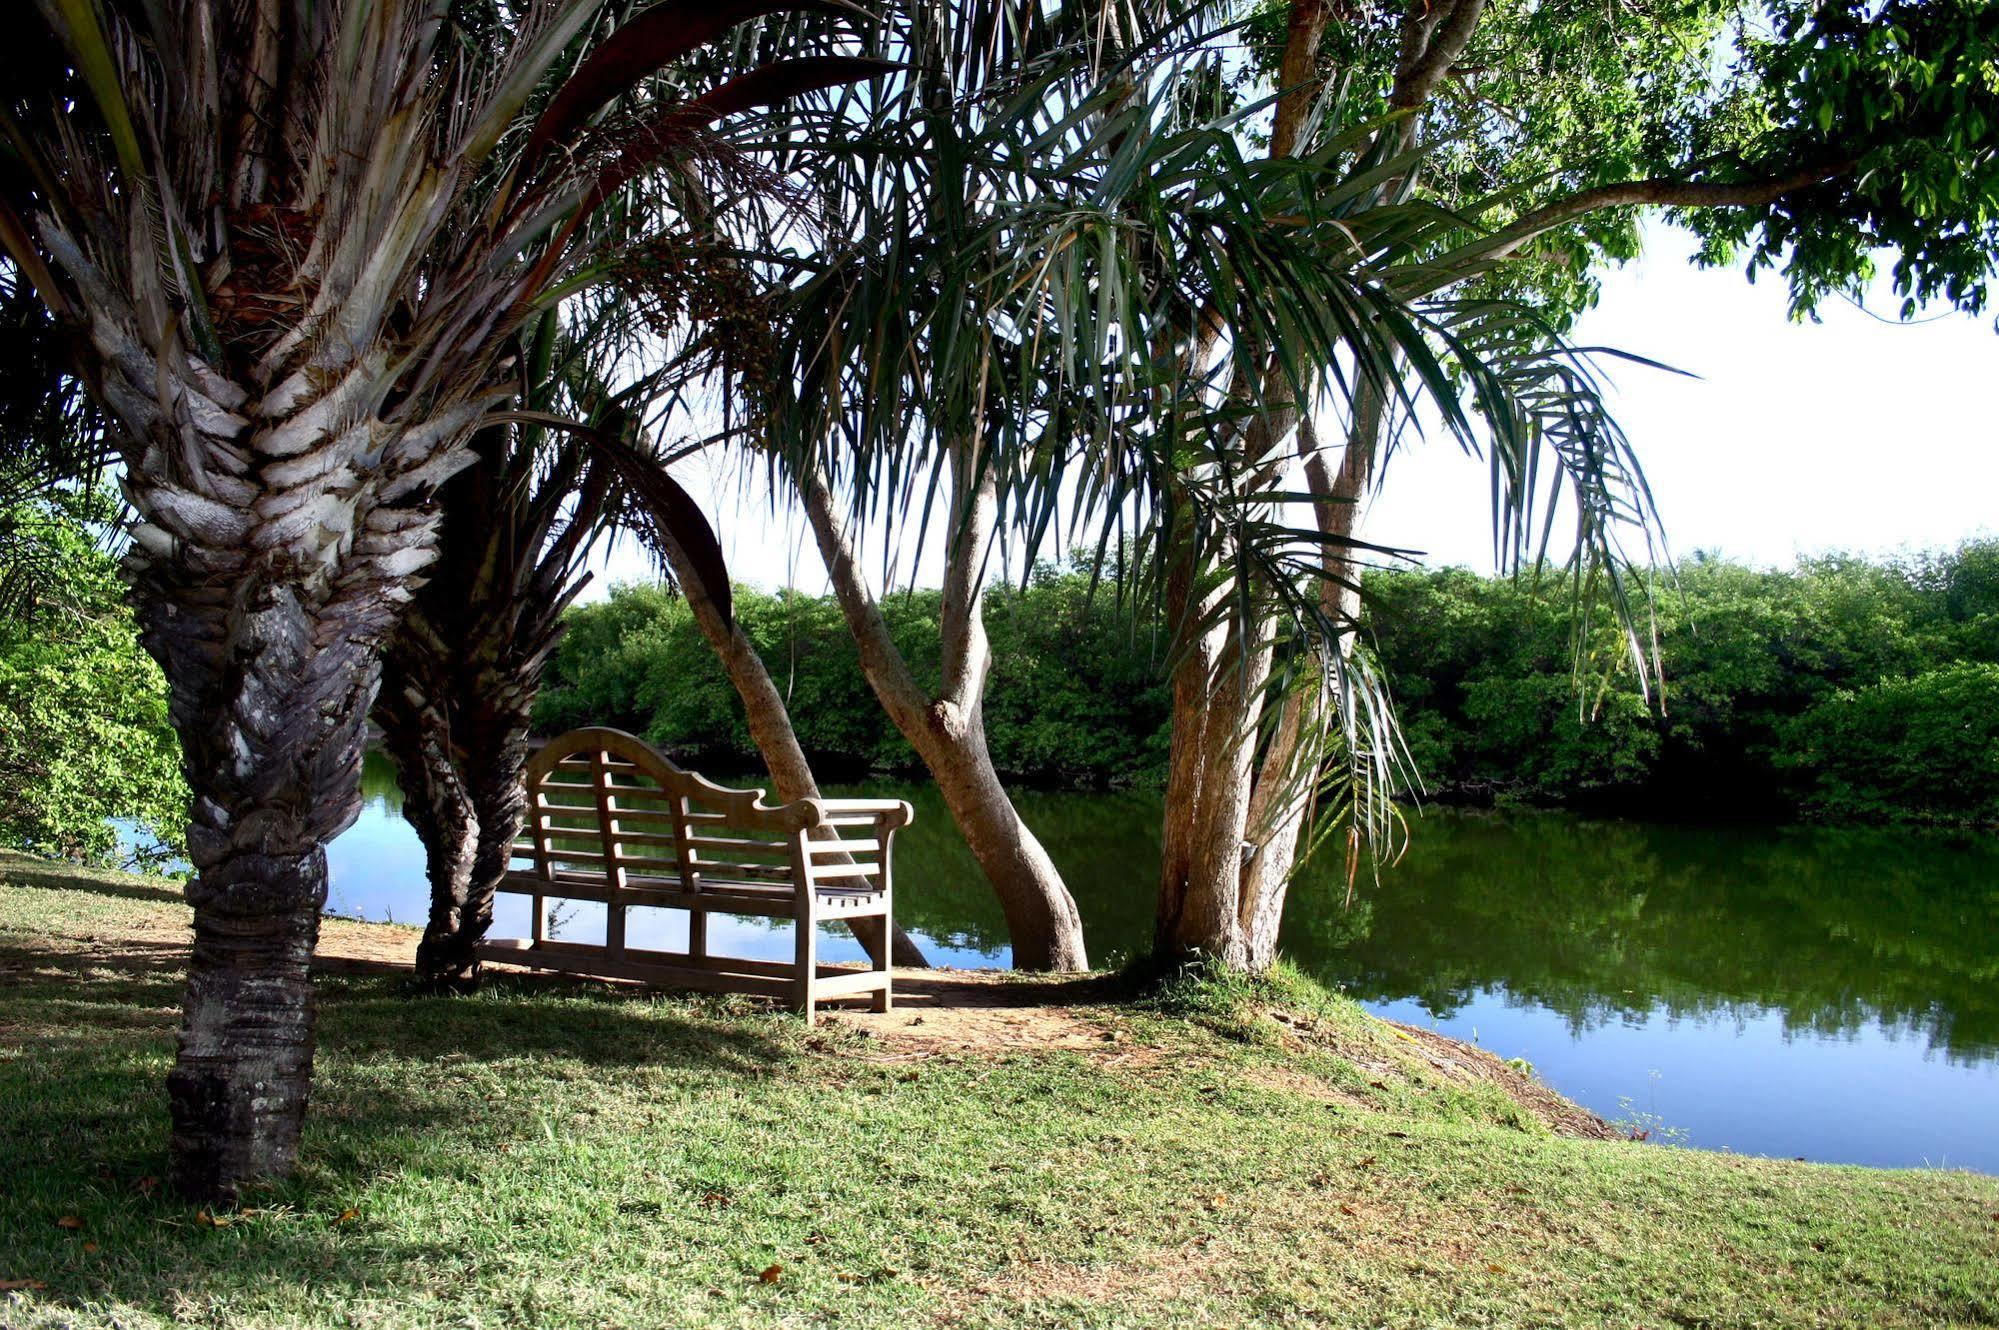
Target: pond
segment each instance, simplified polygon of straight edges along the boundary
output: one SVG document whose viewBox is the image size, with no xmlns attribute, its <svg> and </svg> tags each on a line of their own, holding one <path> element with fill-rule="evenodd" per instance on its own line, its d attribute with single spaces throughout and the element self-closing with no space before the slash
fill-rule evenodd
<svg viewBox="0 0 1999 1330">
<path fill-rule="evenodd" d="M 1661 825 L 1534 812 L 1487 814 L 1432 810 L 1413 820 L 1409 852 L 1346 900 L 1344 879 L 1330 862 L 1310 867 L 1293 890 L 1281 947 L 1294 962 L 1380 1013 L 1528 1060 L 1547 1083 L 1598 1113 L 1684 1145 L 1829 1162 L 1999 1170 L 1999 841 L 1841 830 Z M 1161 815 L 1158 795 L 1021 792 L 1020 803 L 1076 894 L 1097 964 L 1138 953 L 1148 944 Z M 864 792 L 909 798 L 918 818 L 897 844 L 898 917 L 940 965 L 1006 965 L 1004 920 L 931 787 L 875 783 Z M 421 923 L 426 903 L 421 857 L 386 762 L 370 759 L 363 818 L 331 847 L 332 913 Z M 727 930 L 710 924 L 715 949 L 744 956 L 789 956 L 788 926 L 746 920 Z M 503 897 L 497 932 L 524 933 L 525 900 Z M 601 938 L 602 918 L 578 909 L 564 924 L 568 936 Z M 852 939 L 827 935 L 827 959 L 858 958 Z"/>
</svg>

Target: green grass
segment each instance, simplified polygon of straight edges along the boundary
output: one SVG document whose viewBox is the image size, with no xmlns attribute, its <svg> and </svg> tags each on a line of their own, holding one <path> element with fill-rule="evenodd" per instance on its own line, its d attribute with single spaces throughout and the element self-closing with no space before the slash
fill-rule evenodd
<svg viewBox="0 0 1999 1330">
<path fill-rule="evenodd" d="M 850 1031 L 814 1030 L 754 1004 L 500 983 L 474 999 L 407 999 L 392 978 L 325 978 L 318 1083 L 299 1175 L 218 1228 L 148 1184 L 163 1171 L 166 1127 L 161 1081 L 170 1060 L 180 958 L 159 937 L 185 917 L 174 893 L 112 874 L 57 874 L 8 855 L 0 866 L 0 1275 L 47 1286 L 0 1294 L 5 1327 L 204 1325 L 501 1327 L 1350 1325 L 1670 1326 L 1999 1324 L 1999 1181 L 1966 1174 L 1825 1167 L 1558 1137 L 1493 1084 L 1455 1085 L 1352 1005 L 1288 979 L 1275 989 L 1189 983 L 1142 1002 L 1085 1009 L 1106 1035 L 1103 1052 L 912 1055 Z"/>
</svg>

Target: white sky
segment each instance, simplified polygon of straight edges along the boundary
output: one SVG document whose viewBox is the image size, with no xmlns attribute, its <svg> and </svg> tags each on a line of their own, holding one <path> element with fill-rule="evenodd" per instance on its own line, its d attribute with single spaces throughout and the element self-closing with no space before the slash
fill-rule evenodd
<svg viewBox="0 0 1999 1330">
<path fill-rule="evenodd" d="M 1871 554 L 1944 546 L 1999 530 L 1999 341 L 1990 319 L 1950 314 L 1906 326 L 1891 321 L 1898 304 L 1884 281 L 1865 311 L 1841 300 L 1824 307 L 1818 325 L 1789 322 L 1784 282 L 1768 273 L 1752 286 L 1737 269 L 1702 271 L 1686 263 L 1694 243 L 1681 233 L 1654 227 L 1644 258 L 1606 277 L 1601 305 L 1583 320 L 1575 340 L 1637 353 L 1697 375 L 1692 379 L 1622 362 L 1599 366 L 1613 386 L 1612 405 L 1647 470 L 1675 556 L 1703 548 L 1761 565 L 1788 566 L 1798 555 L 1840 550 Z M 1364 536 L 1379 544 L 1427 551 L 1427 563 L 1491 566 L 1488 473 L 1446 440 L 1413 441 L 1399 453 L 1366 519 Z M 773 515 L 761 487 L 739 488 L 734 462 L 685 467 L 683 478 L 718 527 L 735 579 L 769 588 L 787 584 L 821 592 L 825 576 L 801 522 Z M 601 597 L 611 582 L 652 580 L 648 558 L 628 542 L 596 558 L 599 576 L 587 595 Z M 918 579 L 935 584 L 935 560 L 928 560 Z"/>
</svg>

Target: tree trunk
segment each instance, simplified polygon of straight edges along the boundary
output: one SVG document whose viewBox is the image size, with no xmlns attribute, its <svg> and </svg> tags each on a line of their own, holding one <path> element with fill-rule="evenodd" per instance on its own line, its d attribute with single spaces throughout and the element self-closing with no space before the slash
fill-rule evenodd
<svg viewBox="0 0 1999 1330">
<path fill-rule="evenodd" d="M 522 835 L 527 813 L 526 768 L 530 759 L 532 714 L 541 668 L 539 659 L 530 668 L 480 680 L 476 695 L 466 700 L 465 710 L 473 719 L 466 769 L 479 835 L 470 886 L 449 944 L 437 947 L 434 972 L 461 987 L 476 987 L 482 974 L 476 950 L 491 928 L 498 885 L 509 870 L 515 845 Z"/>
<path fill-rule="evenodd" d="M 1215 624 L 1212 613 L 1235 594 L 1234 577 L 1197 551 L 1186 503 L 1174 505 L 1180 527 L 1173 535 L 1167 606 L 1174 633 L 1172 739 L 1165 807 L 1165 847 L 1157 897 L 1154 960 L 1170 966 L 1203 955 L 1235 970 L 1248 966 L 1248 949 L 1241 918 L 1241 879 L 1254 786 L 1256 749 L 1272 665 L 1275 624 L 1254 587 L 1244 609 Z M 1265 377 L 1262 399 L 1272 404 L 1245 427 L 1244 456 L 1252 470 L 1267 470 L 1279 443 L 1300 425 L 1283 376 L 1273 368 Z"/>
<path fill-rule="evenodd" d="M 173 680 L 169 714 L 181 741 L 192 796 L 188 848 L 196 874 L 187 890 L 195 920 L 178 1057 L 168 1081 L 172 1125 L 170 1176 L 177 1189 L 212 1204 L 234 1205 L 247 1185 L 288 1173 L 295 1160 L 312 1071 L 315 1010 L 310 966 L 328 885 L 323 845 L 357 817 L 365 719 L 377 681 L 372 642 L 385 627 L 391 598 L 358 582 L 332 594 L 262 575 L 247 556 L 181 544 L 165 559 L 135 543 L 132 571 L 142 590 L 140 619 L 145 642 Z M 218 564 L 234 564 L 241 577 L 214 577 Z"/>
<path fill-rule="evenodd" d="M 404 797 L 403 814 L 424 847 L 430 899 L 427 924 L 417 950 L 416 974 L 425 985 L 448 985 L 456 975 L 441 960 L 461 930 L 472 891 L 481 825 L 451 737 L 451 723 L 444 699 L 412 677 L 402 677 L 392 664 L 375 712 Z"/>
<path fill-rule="evenodd" d="M 814 468 L 795 477 L 837 600 L 858 646 L 864 674 L 889 717 L 931 772 L 965 841 L 997 895 L 1008 923 L 1014 966 L 1028 970 L 1082 971 L 1088 965 L 1080 915 L 1052 860 L 1016 811 L 992 763 L 984 731 L 983 694 L 991 662 L 981 612 L 985 561 L 998 505 L 990 476 L 974 485 L 975 459 L 967 448 L 954 453 L 956 525 L 947 551 L 942 620 L 943 694 L 934 700 L 920 687 L 895 645 L 873 595 L 866 587 L 824 476 Z"/>
<path fill-rule="evenodd" d="M 1282 699 L 1261 761 L 1254 750 L 1264 723 L 1272 645 L 1268 622 L 1235 623 L 1217 641 L 1183 642 L 1174 680 L 1173 747 L 1166 806 L 1166 858 L 1162 871 L 1154 952 L 1168 962 L 1194 954 L 1210 955 L 1230 967 L 1261 971 L 1274 962 L 1283 908 L 1316 788 L 1321 740 L 1330 703 L 1325 685 L 1289 690 Z M 1324 546 L 1320 601 L 1335 623 L 1350 623 L 1357 606 L 1346 584 L 1358 581 L 1358 567 L 1340 541 L 1352 537 L 1358 499 L 1371 473 L 1383 415 L 1380 394 L 1364 382 L 1355 389 L 1353 427 L 1337 477 L 1312 443 L 1310 420 L 1268 374 L 1262 399 L 1273 404 L 1250 426 L 1244 452 L 1257 467 L 1296 426 L 1319 529 L 1337 540 Z M 1471 37 L 1484 0 L 1453 0 L 1443 5 L 1410 5 L 1402 21 L 1400 54 L 1389 104 L 1408 111 L 1420 108 Z M 1317 50 L 1332 9 L 1324 0 L 1291 0 L 1270 156 L 1292 156 L 1305 141 L 1307 117 L 1318 93 Z M 1201 621 L 1193 599 L 1202 572 L 1184 554 L 1168 602 L 1178 624 Z M 1404 148 L 1415 142 L 1416 119 L 1408 115 L 1386 130 Z M 1384 195 L 1405 188 L 1406 179 L 1381 185 Z"/>
<path fill-rule="evenodd" d="M 1275 731 L 1260 766 L 1248 821 L 1248 848 L 1242 871 L 1240 909 L 1249 969 L 1266 970 L 1274 961 L 1287 889 L 1302 855 L 1322 759 L 1331 702 L 1322 670 L 1286 695 Z M 1363 571 L 1350 546 L 1358 528 L 1361 502 L 1372 480 L 1384 419 L 1383 402 L 1379 393 L 1363 386 L 1356 394 L 1355 413 L 1337 473 L 1319 448 L 1309 423 L 1301 427 L 1300 442 L 1308 491 L 1315 496 L 1314 511 L 1320 532 L 1329 538 L 1322 553 L 1321 604 L 1336 624 L 1353 624 L 1359 611 L 1359 585 Z M 1343 654 L 1351 649 L 1353 638 L 1344 632 L 1337 647 Z"/>
<path fill-rule="evenodd" d="M 498 885 L 507 871 L 526 816 L 525 773 L 538 660 L 522 666 L 502 660 L 479 666 L 454 656 L 431 638 L 414 614 L 385 656 L 385 686 L 375 713 L 404 794 L 404 815 L 424 845 L 430 894 L 429 916 L 414 964 L 418 983 L 441 992 L 475 991 L 482 974 L 476 950 L 490 928 Z M 484 654 L 475 642 L 463 645 L 473 656 Z"/>
<path fill-rule="evenodd" d="M 743 704 L 751 737 L 770 773 L 779 798 L 785 802 L 820 797 L 820 791 L 788 713 L 788 709 L 752 641 L 738 623 L 724 612 L 705 580 L 702 568 L 684 546 L 674 523 L 658 513 L 653 525 L 657 543 L 703 636 L 711 646 Z M 875 918 L 846 921 L 873 964 L 881 964 L 885 954 L 893 965 L 926 968 L 930 964 L 918 944 L 899 927 Z M 837 839 L 833 828 L 815 828 L 815 838 Z M 842 854 L 837 861 L 850 863 L 852 857 Z"/>
</svg>

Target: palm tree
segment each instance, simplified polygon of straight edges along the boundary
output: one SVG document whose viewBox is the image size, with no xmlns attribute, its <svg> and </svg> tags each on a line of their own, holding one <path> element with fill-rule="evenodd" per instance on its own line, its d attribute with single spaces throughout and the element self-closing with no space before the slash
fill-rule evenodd
<svg viewBox="0 0 1999 1330">
<path fill-rule="evenodd" d="M 527 419 L 526 414 L 566 409 L 583 422 L 617 408 L 613 399 L 565 404 L 553 392 L 569 377 L 558 361 L 580 353 L 557 334 L 559 315 L 547 310 L 524 329 L 517 371 L 524 419 L 490 424 L 470 441 L 479 461 L 439 487 L 437 556 L 383 652 L 383 682 L 373 712 L 404 793 L 404 813 L 425 848 L 431 912 L 415 959 L 418 980 L 429 987 L 469 990 L 478 979 L 477 946 L 491 922 L 494 891 L 509 865 L 525 812 L 524 779 L 533 709 L 544 662 L 559 640 L 562 611 L 586 583 L 580 567 L 597 537 L 615 515 L 616 492 L 609 473 L 574 440 Z"/>
<path fill-rule="evenodd" d="M 218 1202 L 293 1166 L 313 1066 L 311 960 L 326 884 L 323 845 L 356 817 L 365 720 L 378 686 L 378 656 L 435 552 L 437 488 L 477 460 L 469 440 L 510 391 L 504 359 L 524 318 L 603 278 L 650 214 L 622 204 L 715 118 L 876 73 L 876 65 L 828 53 L 764 67 L 685 101 L 654 75 L 733 24 L 784 5 L 664 3 L 641 9 L 589 0 L 535 0 L 456 7 L 433 0 L 155 4 L 139 0 L 45 0 L 40 14 L 62 46 L 56 74 L 6 89 L 0 244 L 77 340 L 79 372 L 111 422 L 136 523 L 127 565 L 146 646 L 166 671 L 194 804 L 189 834 L 195 930 L 178 1058 L 169 1079 L 175 1184 Z"/>
</svg>

